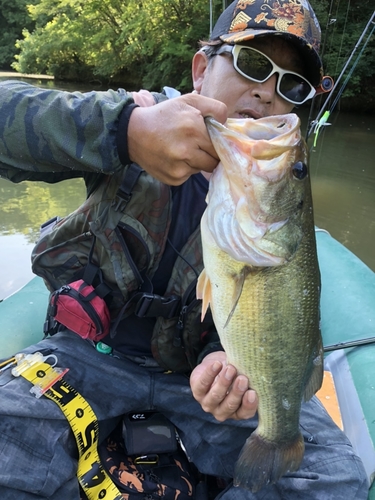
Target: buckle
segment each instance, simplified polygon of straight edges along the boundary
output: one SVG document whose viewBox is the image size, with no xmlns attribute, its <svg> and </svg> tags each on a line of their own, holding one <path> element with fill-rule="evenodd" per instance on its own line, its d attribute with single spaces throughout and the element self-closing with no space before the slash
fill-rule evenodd
<svg viewBox="0 0 375 500">
<path fill-rule="evenodd" d="M 56 216 L 52 218 L 43 223 L 40 227 L 40 238 L 44 237 L 45 235 L 50 233 L 53 229 L 55 226 L 61 219 L 59 216 Z"/>
<path fill-rule="evenodd" d="M 131 198 L 131 194 L 128 195 L 124 194 L 118 192 L 115 199 L 113 200 L 111 205 L 115 211 L 120 211 L 122 214 Z"/>
<path fill-rule="evenodd" d="M 175 295 L 172 295 L 168 297 L 164 297 L 159 295 L 147 293 L 143 293 L 142 295 L 136 304 L 134 312 L 136 316 L 141 317 L 158 317 L 160 316 L 169 319 L 173 317 L 177 316 L 180 308 L 181 298 Z"/>
</svg>

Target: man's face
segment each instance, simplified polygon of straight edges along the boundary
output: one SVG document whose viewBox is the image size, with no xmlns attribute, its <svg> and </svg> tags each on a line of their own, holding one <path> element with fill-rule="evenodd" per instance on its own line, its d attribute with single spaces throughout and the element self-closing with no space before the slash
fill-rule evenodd
<svg viewBox="0 0 375 500">
<path fill-rule="evenodd" d="M 229 54 L 215 55 L 210 62 L 204 53 L 198 52 L 195 56 L 193 62 L 193 81 L 195 90 L 202 95 L 219 100 L 228 106 L 228 118 L 259 118 L 279 114 L 283 114 L 291 112 L 294 106 L 276 93 L 277 73 L 263 83 L 256 83 L 242 76 L 233 67 L 233 56 Z M 280 67 L 303 75 L 303 63 L 297 50 L 293 45 L 280 37 L 274 36 L 269 36 L 255 39 L 244 43 L 264 53 Z"/>
</svg>

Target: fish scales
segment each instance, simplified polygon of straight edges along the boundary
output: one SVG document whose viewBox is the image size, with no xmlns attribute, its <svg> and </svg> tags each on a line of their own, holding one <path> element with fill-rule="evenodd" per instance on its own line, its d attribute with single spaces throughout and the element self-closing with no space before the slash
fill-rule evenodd
<svg viewBox="0 0 375 500">
<path fill-rule="evenodd" d="M 299 426 L 300 405 L 303 399 L 310 399 L 321 385 L 323 374 L 323 354 L 319 323 L 320 276 L 317 258 L 310 182 L 306 162 L 306 148 L 300 136 L 299 119 L 295 114 L 291 114 L 257 120 L 228 120 L 226 127 L 209 118 L 205 121 L 221 161 L 210 180 L 207 208 L 202 218 L 201 227 L 204 262 L 205 267 L 198 281 L 197 296 L 203 299 L 202 315 L 210 304 L 214 321 L 229 362 L 249 378 L 249 384 L 258 394 L 258 426 L 244 445 L 236 465 L 234 483 L 255 492 L 266 484 L 275 482 L 288 471 L 298 470 L 303 457 L 304 445 Z"/>
</svg>

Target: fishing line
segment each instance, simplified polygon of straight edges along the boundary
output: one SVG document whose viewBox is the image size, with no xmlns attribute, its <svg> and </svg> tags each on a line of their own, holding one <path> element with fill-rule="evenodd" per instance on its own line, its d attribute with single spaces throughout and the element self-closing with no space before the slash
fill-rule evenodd
<svg viewBox="0 0 375 500">
<path fill-rule="evenodd" d="M 356 67 L 367 46 L 367 45 L 371 38 L 375 30 L 375 22 L 374 25 L 370 33 L 361 50 L 348 73 L 348 74 L 335 99 L 330 109 L 330 113 L 332 113 L 337 103 L 345 89 Z M 375 11 L 373 15 L 374 16 L 375 15 Z"/>
<path fill-rule="evenodd" d="M 177 255 L 180 258 L 190 267 L 195 274 L 197 278 L 199 277 L 199 273 L 189 262 L 177 249 L 173 244 L 169 237 L 168 236 L 167 240 L 169 244 Z"/>
<path fill-rule="evenodd" d="M 332 45 L 336 28 L 336 24 L 340 2 L 340 0 L 337 4 L 336 13 L 336 17 L 332 19 L 331 15 L 333 8 L 333 4 L 334 0 L 331 1 L 327 18 L 325 33 L 320 56 L 323 61 L 324 55 L 328 37 L 328 33 L 330 36 L 330 40 L 329 51 L 330 53 L 332 49 Z M 309 124 L 312 123 L 312 118 L 314 110 L 315 98 L 311 102 L 307 123 L 305 139 L 307 140 L 308 136 Z M 329 30 L 329 26 L 333 24 L 334 25 L 333 30 Z M 320 100 L 322 97 L 320 95 Z"/>
<path fill-rule="evenodd" d="M 338 56 L 336 60 L 336 66 L 334 74 L 336 75 L 338 72 L 339 62 L 341 57 L 342 49 L 344 42 L 344 35 L 345 37 L 347 23 L 350 5 L 350 0 L 349 1 L 347 5 L 347 8 L 344 25 L 342 33 L 340 46 Z"/>
<path fill-rule="evenodd" d="M 316 119 L 312 122 L 305 139 L 307 140 L 311 133 L 314 131 L 316 135 L 314 145 L 316 144 L 317 136 L 319 133 L 321 127 L 325 125 L 330 114 L 332 113 L 348 82 L 363 53 L 375 30 L 375 25 L 374 21 L 375 17 L 375 11 L 374 11 L 348 59 L 330 93 L 331 97 L 332 96 L 339 83 L 361 43 L 367 32 L 371 24 L 374 24 L 359 54 L 355 60 L 352 67 L 349 72 L 349 74 L 345 80 L 338 93 L 338 98 L 337 96 L 329 111 L 324 113 L 325 109 L 328 105 L 330 97 L 326 101 L 318 114 Z"/>
<path fill-rule="evenodd" d="M 330 6 L 327 18 L 325 33 L 324 40 L 323 39 L 321 54 L 321 58 L 323 58 L 327 41 L 329 30 L 329 25 L 334 24 L 337 18 L 336 16 L 336 19 L 332 19 L 331 16 L 333 5 L 333 1 L 335 0 L 331 0 Z M 332 44 L 332 39 L 333 37 L 331 36 L 331 42 Z"/>
<path fill-rule="evenodd" d="M 321 159 L 323 155 L 325 138 L 325 129 L 324 127 L 322 134 L 321 143 L 320 141 L 320 146 L 317 151 L 318 151 L 318 155 L 316 157 L 316 150 L 314 156 L 311 156 L 311 162 L 313 162 L 313 157 L 315 161 L 315 175 L 319 175 L 318 174 L 320 170 L 320 167 L 323 163 Z"/>
<path fill-rule="evenodd" d="M 335 16 L 334 18 L 330 18 L 329 20 L 329 24 L 332 25 L 333 23 L 333 28 L 330 39 L 330 43 L 329 52 L 333 51 L 332 50 L 333 43 L 334 41 L 337 28 L 338 25 L 337 20 L 339 16 L 339 12 L 340 0 L 337 4 L 337 6 Z M 333 1 L 335 0 L 331 0 Z"/>
</svg>

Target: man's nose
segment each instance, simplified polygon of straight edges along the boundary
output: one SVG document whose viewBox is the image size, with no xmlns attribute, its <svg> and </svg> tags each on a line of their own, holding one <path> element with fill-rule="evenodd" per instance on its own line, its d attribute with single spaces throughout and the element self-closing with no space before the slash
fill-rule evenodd
<svg viewBox="0 0 375 500">
<path fill-rule="evenodd" d="M 274 100 L 276 93 L 276 88 L 278 75 L 275 72 L 275 74 L 265 81 L 266 82 L 260 83 L 254 82 L 251 88 L 251 94 L 265 103 L 270 103 Z"/>
</svg>

